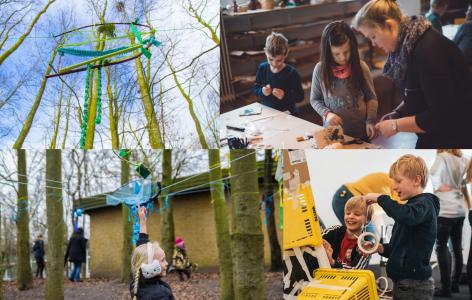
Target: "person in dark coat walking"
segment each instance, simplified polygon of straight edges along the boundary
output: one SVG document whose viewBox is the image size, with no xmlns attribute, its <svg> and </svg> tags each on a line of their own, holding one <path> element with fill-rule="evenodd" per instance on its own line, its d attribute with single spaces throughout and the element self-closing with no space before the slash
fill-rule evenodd
<svg viewBox="0 0 472 300">
<path fill-rule="evenodd" d="M 44 256 L 45 254 L 43 237 L 42 234 L 39 234 L 34 242 L 33 249 L 33 251 L 37 266 L 36 277 L 43 278 L 43 273 L 45 266 Z"/>
<path fill-rule="evenodd" d="M 67 248 L 65 256 L 65 265 L 69 261 L 73 263 L 74 267 L 72 272 L 68 278 L 72 281 L 79 282 L 80 280 L 81 265 L 86 262 L 86 252 L 87 240 L 88 239 L 84 238 L 83 228 L 79 227 L 73 234 L 69 241 Z"/>
</svg>

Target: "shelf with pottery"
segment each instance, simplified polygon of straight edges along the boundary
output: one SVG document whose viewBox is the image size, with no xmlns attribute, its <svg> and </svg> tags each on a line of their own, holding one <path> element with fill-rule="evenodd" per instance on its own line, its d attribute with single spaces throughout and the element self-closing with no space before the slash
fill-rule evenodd
<svg viewBox="0 0 472 300">
<path fill-rule="evenodd" d="M 265 60 L 264 47 L 266 36 L 273 32 L 283 33 L 289 41 L 289 55 L 286 61 L 298 70 L 304 84 L 309 85 L 314 67 L 319 58 L 319 42 L 323 30 L 328 23 L 334 20 L 343 20 L 349 24 L 353 16 L 362 5 L 362 1 L 351 0 L 330 3 L 314 4 L 270 10 L 258 10 L 251 12 L 222 16 L 223 32 L 228 52 L 221 54 L 227 56 L 224 61 L 229 62 L 231 76 L 226 84 L 233 86 L 235 101 L 244 105 L 251 93 L 251 88 L 258 65 Z M 221 104 L 221 111 L 227 111 L 233 108 L 224 105 L 237 105 L 233 102 Z"/>
</svg>

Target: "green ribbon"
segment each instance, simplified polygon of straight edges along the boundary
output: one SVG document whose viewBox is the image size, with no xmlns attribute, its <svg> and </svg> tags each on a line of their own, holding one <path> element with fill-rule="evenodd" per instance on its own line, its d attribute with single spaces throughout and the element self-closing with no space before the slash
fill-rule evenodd
<svg viewBox="0 0 472 300">
<path fill-rule="evenodd" d="M 87 64 L 86 77 L 85 93 L 84 98 L 84 107 L 82 124 L 81 129 L 81 139 L 80 141 L 81 149 L 83 149 L 85 145 L 86 133 L 87 129 L 88 115 L 88 109 L 89 89 L 90 74 L 91 68 L 91 64 Z"/>
<path fill-rule="evenodd" d="M 102 103 L 101 98 L 102 90 L 101 71 L 101 67 L 102 69 L 101 65 L 98 69 L 98 75 L 97 73 L 98 78 L 97 97 L 97 115 L 95 120 L 95 124 L 99 124 L 101 123 L 102 111 Z M 100 65 L 102 64 L 100 61 Z"/>
<path fill-rule="evenodd" d="M 149 51 L 143 46 L 144 44 L 141 36 L 139 32 L 136 27 L 135 27 L 133 23 L 131 23 L 130 28 L 132 32 L 139 42 L 141 46 L 140 48 L 142 53 L 149 59 L 150 59 L 151 55 L 150 51 Z"/>
</svg>

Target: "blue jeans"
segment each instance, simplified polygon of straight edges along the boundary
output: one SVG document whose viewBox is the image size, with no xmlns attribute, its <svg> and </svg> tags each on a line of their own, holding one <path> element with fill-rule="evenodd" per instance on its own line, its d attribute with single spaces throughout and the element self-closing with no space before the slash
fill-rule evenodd
<svg viewBox="0 0 472 300">
<path fill-rule="evenodd" d="M 83 263 L 79 262 L 74 262 L 74 267 L 70 275 L 70 280 L 78 282 L 80 281 L 81 265 Z"/>
<path fill-rule="evenodd" d="M 393 294 L 393 300 L 410 300 L 414 299 L 417 300 L 432 300 L 434 292 L 434 281 L 432 277 L 425 280 L 406 279 L 398 281 L 394 283 Z"/>
</svg>

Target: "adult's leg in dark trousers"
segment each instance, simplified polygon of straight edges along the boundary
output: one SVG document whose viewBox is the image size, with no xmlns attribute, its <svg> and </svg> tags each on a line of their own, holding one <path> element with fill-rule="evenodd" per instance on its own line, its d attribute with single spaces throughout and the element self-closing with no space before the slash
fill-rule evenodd
<svg viewBox="0 0 472 300">
<path fill-rule="evenodd" d="M 437 229 L 436 251 L 440 273 L 441 283 L 441 287 L 442 291 L 446 293 L 450 293 L 451 289 L 451 266 L 450 262 L 448 258 L 448 249 L 447 244 L 449 239 L 451 228 L 450 223 L 448 218 L 438 217 Z"/>
<path fill-rule="evenodd" d="M 45 265 L 45 262 L 44 261 L 40 261 L 38 262 L 38 266 L 39 278 L 43 279 L 41 278 L 43 278 L 43 274 Z"/>
<path fill-rule="evenodd" d="M 467 264 L 467 279 L 469 287 L 469 293 L 472 300 L 472 238 L 470 238 L 469 252 Z M 472 210 L 469 210 L 469 214 L 468 219 L 469 217 L 469 222 L 471 229 L 471 235 L 472 233 Z"/>
<path fill-rule="evenodd" d="M 451 240 L 455 264 L 454 268 L 454 272 L 452 275 L 452 283 L 451 288 L 453 292 L 459 292 L 459 283 L 462 272 L 463 265 L 462 244 L 462 233 L 464 218 L 454 218 L 451 229 Z"/>
</svg>

